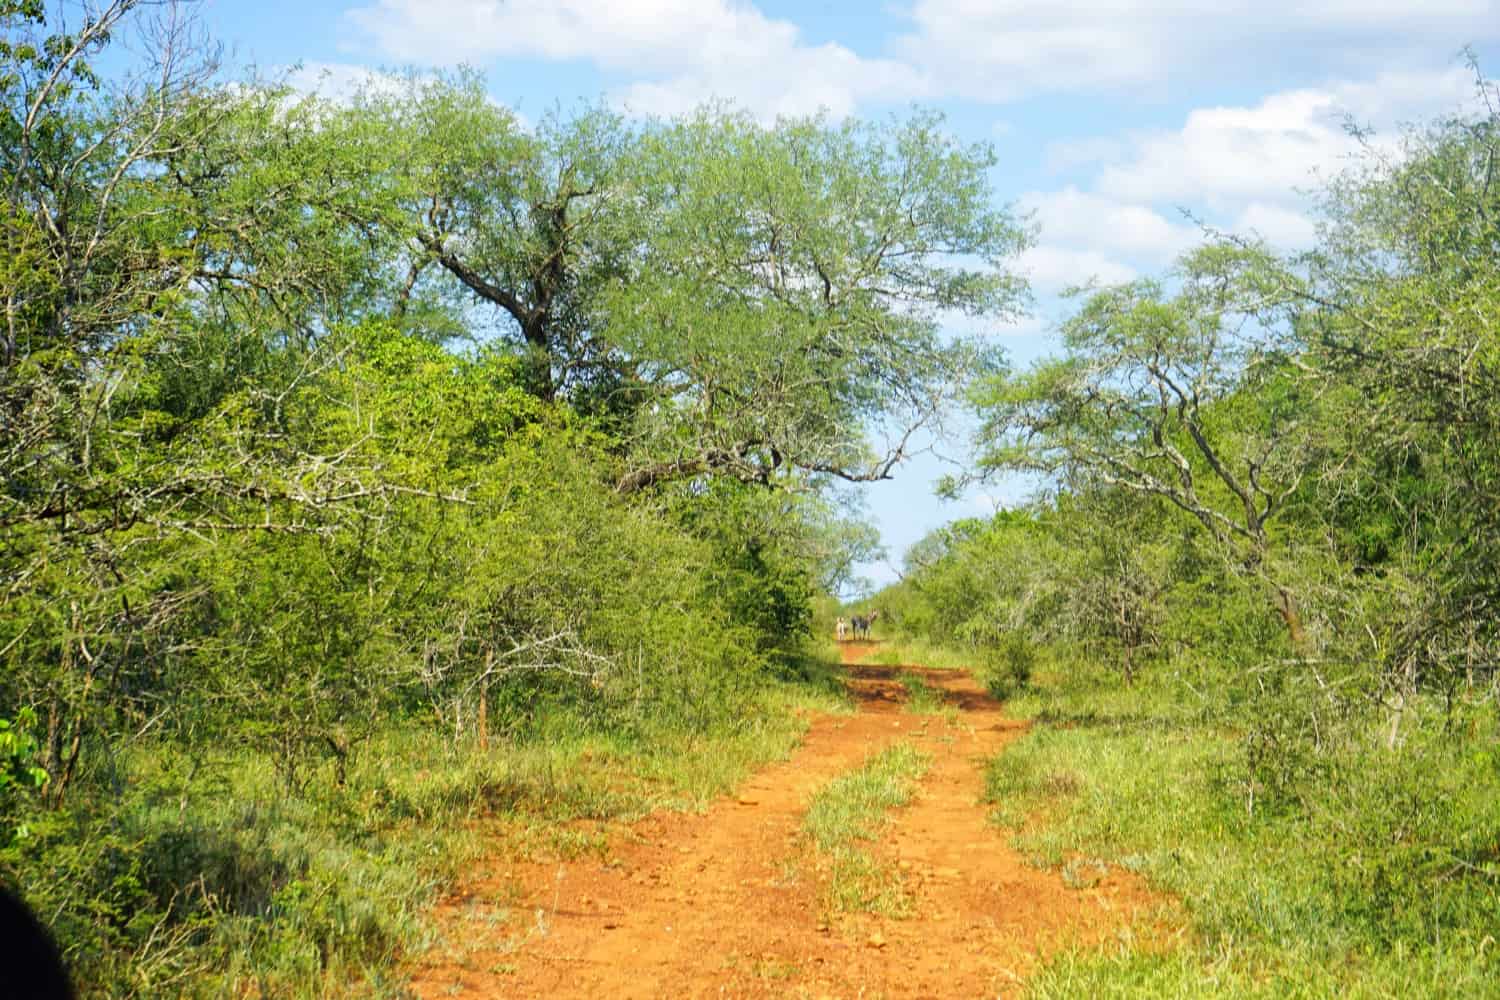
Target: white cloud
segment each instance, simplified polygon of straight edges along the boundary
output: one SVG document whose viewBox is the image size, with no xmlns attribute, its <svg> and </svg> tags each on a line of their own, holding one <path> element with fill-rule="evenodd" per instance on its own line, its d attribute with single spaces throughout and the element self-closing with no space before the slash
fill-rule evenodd
<svg viewBox="0 0 1500 1000">
<path fill-rule="evenodd" d="M 1197 81 L 1253 80 L 1296 67 L 1315 66 L 1329 76 L 1357 77 L 1383 70 L 1399 75 L 1463 44 L 1500 39 L 1500 0 L 1262 0 L 1171 0 L 1145 6 L 1132 0 L 912 0 L 909 34 L 891 40 L 889 57 L 865 57 L 838 43 L 810 44 L 793 21 L 767 16 L 748 0 L 550 0 L 541 4 L 502 0 L 366 0 L 346 14 L 351 24 L 387 58 L 433 66 L 511 57 L 584 62 L 633 78 L 613 96 L 635 110 L 677 112 L 712 97 L 732 99 L 765 116 L 827 107 L 842 115 L 864 102 L 961 97 L 1000 103 L 1036 93 L 1148 87 L 1159 97 Z"/>
<path fill-rule="evenodd" d="M 1094 249 L 1085 249 L 1042 243 L 1026 251 L 1019 260 L 1018 270 L 1028 277 L 1034 290 L 1043 294 L 1054 294 L 1068 287 L 1086 284 L 1093 280 L 1106 284 L 1125 282 L 1138 276 L 1137 270 L 1119 259 Z"/>
<path fill-rule="evenodd" d="M 1200 240 L 1200 229 L 1187 223 L 1173 222 L 1150 205 L 1080 190 L 1071 185 L 1055 192 L 1029 192 L 1020 199 L 1021 208 L 1030 212 L 1039 226 L 1038 245 L 1025 253 L 1019 262 L 1037 292 L 1050 295 L 1070 286 L 1085 284 L 1092 280 L 1107 284 L 1131 280 L 1143 270 L 1159 271 L 1169 265 L 1177 255 Z"/>
<path fill-rule="evenodd" d="M 1310 183 L 1314 169 L 1334 167 L 1354 146 L 1339 129 L 1330 94 L 1314 91 L 1299 91 L 1270 96 L 1254 108 L 1226 107 L 1199 109 L 1190 113 L 1181 129 L 1138 136 L 1129 157 L 1104 167 L 1097 186 L 1110 197 L 1151 201 L 1173 197 L 1186 205 L 1207 202 L 1209 207 L 1255 195 L 1282 199 Z"/>
<path fill-rule="evenodd" d="M 1426 81 L 1411 67 L 1469 42 L 1500 38 L 1500 0 L 1313 0 L 1309 2 L 1172 0 L 1143 7 L 1133 0 L 915 0 L 908 13 L 913 31 L 891 41 L 890 57 L 865 57 L 838 43 L 811 44 L 792 21 L 767 16 L 747 0 L 556 0 L 529 4 L 506 0 L 367 0 L 346 17 L 385 58 L 433 66 L 512 58 L 589 62 L 606 72 L 630 76 L 611 96 L 634 111 L 676 113 L 715 97 L 732 100 L 765 117 L 827 108 L 840 116 L 866 103 L 963 97 L 997 103 L 1041 92 L 1089 92 L 1133 86 L 1157 87 L 1157 97 L 1204 77 L 1223 83 L 1241 70 L 1247 80 L 1295 66 L 1316 66 L 1329 75 L 1360 76 L 1387 68 L 1383 98 L 1399 90 L 1403 71 L 1418 94 Z"/>
<path fill-rule="evenodd" d="M 509 56 L 559 60 L 587 60 L 607 71 L 629 72 L 637 79 L 612 95 L 632 111 L 676 114 L 714 97 L 730 99 L 764 117 L 811 113 L 825 106 L 836 115 L 848 114 L 862 101 L 910 99 L 930 92 L 922 73 L 893 60 L 865 58 L 838 44 L 809 45 L 802 40 L 799 27 L 787 21 L 768 18 L 753 6 L 728 0 L 564 0 L 527 4 L 489 0 L 377 0 L 372 5 L 354 9 L 347 15 L 385 55 L 397 59 L 439 65 Z"/>
<path fill-rule="evenodd" d="M 1268 96 L 1255 105 L 1200 108 L 1190 112 L 1181 128 L 1135 135 L 1124 155 L 1100 154 L 1107 161 L 1098 179 L 1098 191 L 1118 199 L 1150 201 L 1169 199 L 1201 209 L 1225 210 L 1251 199 L 1288 204 L 1298 200 L 1297 191 L 1314 185 L 1318 177 L 1337 173 L 1359 150 L 1359 143 L 1345 131 L 1345 120 L 1375 127 L 1388 143 L 1399 122 L 1456 109 L 1473 96 L 1473 80 L 1466 68 L 1452 67 L 1443 71 L 1387 73 L 1365 81 L 1286 91 Z"/>
<path fill-rule="evenodd" d="M 661 80 L 635 83 L 616 91 L 614 96 L 630 111 L 649 114 L 672 115 L 687 112 L 712 97 L 727 97 L 768 120 L 780 115 L 807 115 L 825 109 L 839 118 L 853 113 L 859 104 L 868 100 L 898 100 L 921 92 L 924 86 L 909 68 L 886 61 L 866 60 L 839 46 L 828 45 L 814 48 L 787 47 L 739 62 L 723 61 Z"/>
<path fill-rule="evenodd" d="M 405 86 L 400 78 L 391 74 L 372 70 L 362 66 L 341 63 L 311 62 L 302 64 L 287 71 L 286 83 L 296 91 L 307 94 L 314 94 L 336 103 L 347 103 L 362 91 L 370 90 L 383 93 L 397 93 Z"/>
<path fill-rule="evenodd" d="M 1305 214 L 1257 201 L 1246 206 L 1239 214 L 1229 229 L 1238 234 L 1259 236 L 1272 245 L 1285 250 L 1295 250 L 1308 248 L 1314 243 L 1317 233 L 1316 224 Z"/>
<path fill-rule="evenodd" d="M 1131 0 L 916 0 L 909 13 L 915 29 L 897 44 L 906 61 L 932 74 L 944 91 L 982 100 L 1007 100 L 1039 92 L 1096 91 L 1129 85 L 1180 86 L 1190 79 L 1209 76 L 1220 82 L 1240 76 L 1263 76 L 1268 67 L 1316 64 L 1332 75 L 1361 76 L 1383 67 L 1412 65 L 1465 43 L 1500 38 L 1500 4 L 1493 0 L 1261 0 L 1167 0 L 1147 5 Z"/>
<path fill-rule="evenodd" d="M 1383 73 L 1369 79 L 1273 93 L 1253 105 L 1204 107 L 1188 112 L 1180 127 L 1094 139 L 1071 140 L 1051 151 L 1049 161 L 1065 170 L 1093 172 L 1086 185 L 1028 194 L 1020 200 L 1040 222 L 1040 245 L 1026 256 L 1035 281 L 1043 291 L 1094 275 L 1106 283 L 1130 278 L 1137 271 L 1158 271 L 1201 238 L 1196 224 L 1173 220 L 1183 208 L 1205 223 L 1232 232 L 1258 235 L 1283 250 L 1309 247 L 1317 237 L 1305 192 L 1346 167 L 1361 151 L 1361 144 L 1345 130 L 1346 119 L 1378 129 L 1373 144 L 1387 152 L 1398 143 L 1398 124 L 1452 111 L 1476 100 L 1472 76 L 1466 69 L 1455 67 L 1440 71 Z"/>
<path fill-rule="evenodd" d="M 1164 263 L 1198 240 L 1200 230 L 1188 224 L 1172 222 L 1148 205 L 1120 200 L 1068 186 L 1060 191 L 1028 193 L 1019 200 L 1022 208 L 1031 212 L 1039 225 L 1041 243 L 1091 247 L 1103 253 L 1117 254 L 1149 262 Z"/>
</svg>

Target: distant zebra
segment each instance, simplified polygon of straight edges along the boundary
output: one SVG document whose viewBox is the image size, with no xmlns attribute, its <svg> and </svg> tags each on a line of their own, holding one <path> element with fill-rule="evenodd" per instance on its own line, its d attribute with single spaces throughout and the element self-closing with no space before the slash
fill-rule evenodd
<svg viewBox="0 0 1500 1000">
<path fill-rule="evenodd" d="M 853 615 L 851 622 L 855 639 L 868 639 L 871 627 L 879 615 L 879 610 L 872 612 L 866 616 Z"/>
</svg>

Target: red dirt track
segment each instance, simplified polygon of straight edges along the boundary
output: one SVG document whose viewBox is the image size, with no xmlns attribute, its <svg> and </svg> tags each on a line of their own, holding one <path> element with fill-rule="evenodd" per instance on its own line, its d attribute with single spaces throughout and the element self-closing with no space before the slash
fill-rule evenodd
<svg viewBox="0 0 1500 1000">
<path fill-rule="evenodd" d="M 862 666 L 855 662 L 878 646 L 847 642 L 842 648 L 858 710 L 853 716 L 817 716 L 791 759 L 768 767 L 702 814 L 656 813 L 612 838 L 608 863 L 596 857 L 546 861 L 495 860 L 437 913 L 446 941 L 415 965 L 412 988 L 418 997 L 674 998 L 679 997 L 989 997 L 1015 994 L 1029 970 L 1059 947 L 1092 945 L 1155 926 L 1163 901 L 1128 873 L 1115 870 L 1087 889 L 1069 889 L 1058 872 L 1027 866 L 980 802 L 985 762 L 1024 730 L 966 674 L 954 671 Z M 822 785 L 899 739 L 910 741 L 933 759 L 912 804 L 894 813 L 892 823 L 872 852 L 897 872 L 914 904 L 905 919 L 829 913 L 819 882 L 828 876 L 798 831 L 809 797 Z M 904 712 L 900 671 L 918 672 L 957 709 L 956 719 Z M 502 922 L 493 915 L 507 909 L 515 915 Z"/>
</svg>

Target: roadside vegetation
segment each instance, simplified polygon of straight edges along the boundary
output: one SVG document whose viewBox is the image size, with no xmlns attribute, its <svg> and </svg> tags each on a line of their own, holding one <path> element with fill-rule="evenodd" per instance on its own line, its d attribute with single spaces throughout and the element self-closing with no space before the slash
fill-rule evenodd
<svg viewBox="0 0 1500 1000">
<path fill-rule="evenodd" d="M 1050 484 L 1029 506 L 947 526 L 911 549 L 903 582 L 874 598 L 905 636 L 954 646 L 1033 728 L 991 764 L 988 793 L 996 818 L 1033 857 L 1084 883 L 1099 864 L 1131 868 L 1185 901 L 1191 937 L 1057 958 L 1028 985 L 1035 995 L 1495 996 L 1500 970 L 1500 713 L 1500 187 L 1493 182 L 1500 132 L 1493 86 L 1480 81 L 1478 111 L 1413 127 L 1325 188 L 1320 244 L 1306 253 L 1283 257 L 1252 239 L 1212 235 L 1164 277 L 1080 291 L 1057 357 L 982 381 L 972 397 L 983 425 L 976 476 L 1024 471 Z"/>
<path fill-rule="evenodd" d="M 991 149 L 955 143 L 932 113 L 876 122 L 786 119 L 769 128 L 722 106 L 670 119 L 627 119 L 600 105 L 558 110 L 531 124 L 491 100 L 477 74 L 393 76 L 338 102 L 221 70 L 187 3 L 0 1 L 0 608 L 0 871 L 51 927 L 84 996 L 399 994 L 401 961 L 424 943 L 424 909 L 479 849 L 590 851 L 601 842 L 593 824 L 704 803 L 796 740 L 798 706 L 839 704 L 810 621 L 875 544 L 845 485 L 890 476 L 909 433 L 955 402 L 994 358 L 982 339 L 945 336 L 938 314 L 1013 315 L 1026 288 L 1006 267 L 1028 236 L 990 192 Z"/>
<path fill-rule="evenodd" d="M 879 644 L 873 652 L 861 658 L 861 662 L 869 664 L 900 667 L 919 665 L 924 668 L 941 669 L 962 669 L 975 665 L 974 652 L 956 646 L 950 641 L 947 645 L 923 637 L 890 630 L 883 630 L 878 640 Z"/>
<path fill-rule="evenodd" d="M 1254 730 L 1228 712 L 1205 713 L 1190 693 L 1166 684 L 1142 684 L 1101 704 L 1099 667 L 1068 658 L 1040 672 L 1033 690 L 1010 705 L 1035 723 L 1031 733 L 993 761 L 986 784 L 996 823 L 1016 831 L 1015 844 L 1030 856 L 1067 874 L 1102 864 L 1132 869 L 1181 899 L 1192 920 L 1192 937 L 1171 949 L 1144 933 L 1120 949 L 1062 955 L 1029 983 L 1036 995 L 1341 996 L 1494 996 L 1495 887 L 1486 872 L 1467 869 L 1468 857 L 1488 855 L 1500 796 L 1493 763 L 1477 747 L 1500 736 L 1492 727 L 1472 742 L 1445 732 L 1439 719 L 1419 724 L 1395 758 L 1376 757 L 1374 733 L 1327 752 L 1317 786 L 1307 782 L 1304 801 L 1252 805 L 1245 753 Z"/>
<path fill-rule="evenodd" d="M 187 3 L 0 1 L 0 881 L 20 889 L 58 939 L 88 997 L 399 995 L 401 962 L 426 943 L 424 909 L 480 850 L 599 850 L 602 825 L 663 807 L 695 809 L 795 742 L 799 709 L 840 705 L 826 638 L 852 568 L 878 547 L 848 486 L 890 477 L 916 433 L 967 401 L 981 426 L 972 472 L 951 485 L 1021 472 L 1046 485 L 1029 506 L 943 527 L 910 551 L 903 582 L 859 604 L 906 638 L 884 662 L 971 667 L 1034 726 L 989 771 L 995 821 L 1081 886 L 1101 864 L 1130 867 L 1185 900 L 1193 935 L 1170 948 L 1064 955 L 1031 982 L 1037 994 L 1484 995 L 1500 980 L 1500 98 L 1481 80 L 1477 110 L 1414 126 L 1324 187 L 1318 245 L 1287 256 L 1251 237 L 1211 233 L 1162 277 L 1079 290 L 1056 357 L 1014 372 L 981 335 L 948 336 L 944 316 L 1000 322 L 1025 307 L 1027 288 L 1012 266 L 1031 236 L 992 191 L 993 149 L 957 143 L 927 111 L 875 122 L 814 116 L 766 124 L 719 105 L 674 118 L 630 118 L 591 104 L 526 121 L 491 100 L 477 74 L 398 75 L 337 101 L 222 72 Z M 818 798 L 807 833 L 835 861 L 837 906 L 901 908 L 861 847 L 926 765 L 899 746 Z"/>
</svg>

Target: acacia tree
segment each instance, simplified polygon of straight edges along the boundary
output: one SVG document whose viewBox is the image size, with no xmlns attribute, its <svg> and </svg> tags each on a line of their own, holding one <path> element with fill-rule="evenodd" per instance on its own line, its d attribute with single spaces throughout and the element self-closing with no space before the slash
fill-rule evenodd
<svg viewBox="0 0 1500 1000">
<path fill-rule="evenodd" d="M 1142 280 L 1093 293 L 1062 329 L 1066 354 L 1016 376 L 988 380 L 974 396 L 982 416 L 980 468 L 986 475 L 1012 469 L 1045 473 L 1162 498 L 1193 518 L 1237 569 L 1262 581 L 1295 647 L 1305 644 L 1305 629 L 1295 593 L 1275 559 L 1277 522 L 1286 512 L 1317 452 L 1317 437 L 1306 432 L 1316 410 L 1317 384 L 1287 377 L 1292 362 L 1273 334 L 1263 273 L 1268 257 L 1250 247 L 1210 246 L 1184 258 L 1179 269 L 1180 291 L 1170 296 L 1159 281 Z"/>
<path fill-rule="evenodd" d="M 630 494 L 671 480 L 723 475 L 746 482 L 804 485 L 810 475 L 863 481 L 884 478 L 906 456 L 916 429 L 936 421 L 970 376 L 991 362 L 979 339 L 945 338 L 938 327 L 944 312 L 1001 318 L 1019 308 L 1025 285 L 1003 268 L 1028 237 L 1007 211 L 994 206 L 986 172 L 995 160 L 989 147 L 960 147 L 932 114 L 884 124 L 787 119 L 765 128 L 742 114 L 712 107 L 686 119 L 633 124 L 602 110 L 546 117 L 531 131 L 488 101 L 477 77 L 445 81 L 412 81 L 402 93 L 370 92 L 351 113 L 379 115 L 391 133 L 385 177 L 405 204 L 410 289 L 433 288 L 444 276 L 497 312 L 499 329 L 529 358 L 532 391 L 608 417 L 627 443 L 617 489 Z M 890 434 L 879 447 L 866 441 L 866 430 L 880 424 Z"/>
<path fill-rule="evenodd" d="M 392 197 L 400 212 L 393 217 L 371 212 L 368 222 L 389 229 L 406 244 L 399 260 L 404 276 L 394 310 L 404 312 L 414 296 L 462 291 L 495 311 L 495 325 L 525 357 L 530 391 L 548 401 L 563 392 L 576 401 L 597 381 L 617 374 L 622 361 L 601 338 L 597 299 L 610 283 L 626 275 L 641 236 L 624 171 L 634 132 L 619 115 L 597 108 L 568 119 L 554 112 L 527 129 L 512 112 L 488 99 L 480 76 L 467 72 L 452 78 L 411 77 L 397 90 L 384 86 L 368 89 L 340 113 L 349 132 L 379 135 L 381 169 L 367 172 L 367 185 Z"/>
<path fill-rule="evenodd" d="M 645 365 L 650 406 L 642 407 L 634 431 L 634 467 L 618 484 L 626 492 L 669 478 L 714 473 L 766 484 L 791 471 L 862 481 L 888 478 L 918 429 L 937 420 L 970 379 L 993 362 L 979 339 L 945 338 L 938 323 L 944 312 L 987 317 L 1007 316 L 1021 303 L 1025 286 L 1003 268 L 1027 237 L 1005 210 L 994 207 L 985 172 L 995 159 L 988 147 L 963 147 L 943 134 L 938 116 L 920 114 L 905 122 L 833 124 L 823 119 L 783 120 L 766 129 L 741 115 L 711 110 L 647 133 L 641 164 L 653 229 L 640 275 L 609 298 L 611 334 Z M 871 425 L 886 432 L 878 444 L 865 438 Z"/>
<path fill-rule="evenodd" d="M 0 3 L 6 38 L 0 51 L 0 300 L 4 306 L 0 350 L 0 617 L 0 702 L 36 706 L 44 720 L 43 756 L 54 800 L 65 792 L 99 727 L 155 725 L 161 649 L 178 644 L 171 627 L 203 592 L 183 574 L 185 546 L 242 531 L 331 532 L 358 501 L 391 487 L 368 468 L 351 469 L 346 453 L 313 454 L 288 431 L 284 405 L 293 392 L 338 359 L 318 342 L 361 299 L 364 268 L 350 248 L 369 241 L 353 220 L 359 150 L 341 149 L 312 124 L 313 104 L 292 104 L 280 90 L 214 87 L 216 49 L 199 35 L 185 5 L 117 0 L 61 7 L 51 16 L 41 3 Z M 90 65 L 113 37 L 136 28 L 143 34 L 144 61 L 129 72 L 105 79 Z"/>
<path fill-rule="evenodd" d="M 1342 468 L 1335 499 L 1352 499 L 1392 521 L 1387 537 L 1422 582 L 1423 596 L 1403 614 L 1390 665 L 1408 690 L 1433 668 L 1447 681 L 1471 685 L 1482 676 L 1495 677 L 1500 653 L 1500 450 L 1500 177 L 1500 104 L 1494 83 L 1478 78 L 1476 109 L 1408 129 L 1392 154 L 1369 148 L 1362 162 L 1330 187 L 1323 204 L 1326 223 L 1319 246 L 1271 273 L 1278 279 L 1277 293 L 1301 308 L 1300 345 L 1305 364 L 1345 384 L 1366 405 L 1352 416 L 1359 446 Z"/>
</svg>

